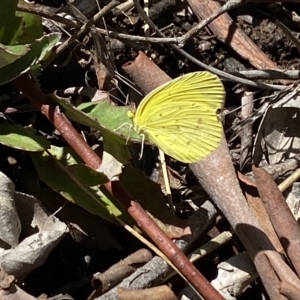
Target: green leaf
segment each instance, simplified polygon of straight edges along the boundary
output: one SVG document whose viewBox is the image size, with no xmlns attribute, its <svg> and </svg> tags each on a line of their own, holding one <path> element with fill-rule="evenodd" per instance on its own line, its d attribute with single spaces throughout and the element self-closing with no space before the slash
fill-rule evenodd
<svg viewBox="0 0 300 300">
<path fill-rule="evenodd" d="M 131 109 L 127 106 L 123 107 L 113 106 L 106 101 L 99 101 L 95 102 L 89 103 L 84 103 L 78 106 L 77 108 L 92 118 L 96 120 L 101 125 L 101 129 L 98 124 L 98 129 L 100 130 L 104 128 L 110 132 L 112 132 L 116 135 L 126 139 L 130 138 L 130 140 L 135 141 L 140 141 L 142 137 L 133 130 L 133 124 L 132 119 L 128 117 L 128 113 Z"/>
<path fill-rule="evenodd" d="M 43 33 L 43 28 L 41 22 L 41 17 L 33 14 L 22 12 L 16 11 L 17 7 L 18 0 L 0 0 L 0 42 L 6 45 L 15 45 L 30 44 L 36 39 L 41 37 Z"/>
<path fill-rule="evenodd" d="M 11 40 L 16 33 L 21 23 L 21 18 L 16 18 L 15 13 L 17 8 L 18 0 L 1 0 L 0 3 L 0 42 L 4 44 L 9 45 Z"/>
<path fill-rule="evenodd" d="M 74 107 L 67 99 L 59 97 L 53 94 L 47 96 L 53 101 L 58 104 L 62 107 L 65 114 L 72 120 L 89 127 L 100 130 L 101 132 L 105 132 L 111 133 L 118 137 L 120 137 L 124 140 L 127 140 L 129 136 L 129 138 L 134 141 L 140 141 L 141 139 L 140 135 L 136 133 L 133 129 L 133 124 L 132 119 L 128 117 L 129 107 L 119 107 L 111 105 L 108 100 L 104 100 L 86 103 L 83 103 L 77 107 Z"/>
<path fill-rule="evenodd" d="M 111 222 L 115 222 L 114 216 L 122 218 L 124 221 L 132 223 L 133 222 L 127 213 L 116 200 L 103 193 L 98 187 L 99 177 L 102 184 L 106 175 L 101 174 L 99 175 L 89 171 L 87 175 L 91 181 L 87 184 L 88 178 L 82 179 L 82 178 L 87 171 L 82 169 L 82 161 L 69 147 L 61 148 L 52 146 L 50 151 L 41 153 L 32 153 L 31 156 L 36 169 L 42 181 L 43 181 L 54 190 L 58 192 L 68 200 L 82 207 L 88 211 L 101 217 Z M 91 187 L 91 184 L 95 184 L 97 181 L 97 185 Z M 74 168 L 78 169 L 74 174 Z M 81 166 L 76 165 L 81 163 Z"/>
<path fill-rule="evenodd" d="M 83 164 L 76 164 L 68 167 L 68 171 L 82 183 L 85 185 L 90 186 L 96 186 L 101 184 L 105 184 L 108 180 L 106 176 L 102 173 L 96 171 Z"/>
<path fill-rule="evenodd" d="M 9 147 L 16 149 L 35 152 L 44 150 L 49 148 L 50 145 L 46 138 L 41 136 L 37 136 L 32 128 L 25 128 L 19 125 L 5 124 L 0 124 L 0 143 Z"/>
<path fill-rule="evenodd" d="M 48 34 L 50 35 L 45 35 L 40 39 L 33 42 L 28 48 L 30 50 L 18 59 L 11 63 L 1 68 L 0 69 L 0 84 L 3 84 L 12 80 L 16 78 L 22 74 L 28 71 L 42 61 L 45 56 L 51 51 L 56 44 L 60 37 L 60 34 Z"/>
<path fill-rule="evenodd" d="M 7 46 L 0 44 L 0 68 L 12 63 L 19 58 L 27 53 L 30 49 L 29 47 L 25 45 L 11 46 Z"/>
<path fill-rule="evenodd" d="M 69 102 L 52 94 L 49 96 L 51 100 L 57 103 L 62 107 L 65 114 L 72 120 L 89 127 L 100 130 L 102 132 L 104 140 L 104 151 L 109 153 L 113 156 L 120 162 L 124 164 L 131 158 L 127 148 L 127 140 L 141 141 L 141 137 L 133 129 L 132 118 L 131 120 L 128 116 L 129 107 L 120 107 L 112 106 L 109 102 L 104 100 L 91 103 L 85 103 L 76 108 Z"/>
<path fill-rule="evenodd" d="M 54 190 L 58 192 L 68 200 L 80 206 L 88 211 L 101 217 L 111 222 L 115 222 L 114 215 L 133 227 L 135 223 L 124 208 L 120 204 L 103 186 L 99 188 L 98 183 L 103 183 L 107 182 L 103 174 L 93 171 L 88 170 L 83 164 L 81 160 L 75 152 L 69 147 L 62 148 L 51 146 L 50 150 L 46 152 L 31 153 L 32 160 L 41 180 Z M 126 165 L 125 169 L 121 176 L 121 180 L 134 198 L 138 200 L 148 212 L 165 224 L 167 224 L 181 227 L 186 224 L 170 213 L 165 204 L 166 199 L 162 193 L 159 185 L 147 178 L 144 173 L 135 169 L 128 165 Z"/>
<path fill-rule="evenodd" d="M 30 44 L 43 35 L 43 28 L 41 22 L 41 18 L 40 16 L 29 13 L 23 12 L 16 12 L 16 14 L 15 18 L 17 19 L 21 19 L 21 22 L 19 23 L 19 27 L 15 33 L 11 38 L 10 42 L 7 44 L 12 45 L 19 45 Z"/>
</svg>

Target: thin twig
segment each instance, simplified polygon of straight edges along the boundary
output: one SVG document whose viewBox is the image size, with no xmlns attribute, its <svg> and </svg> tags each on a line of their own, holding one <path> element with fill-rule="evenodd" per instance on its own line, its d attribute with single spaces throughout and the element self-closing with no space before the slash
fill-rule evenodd
<svg viewBox="0 0 300 300">
<path fill-rule="evenodd" d="M 178 38 L 164 37 L 166 38 L 151 37 L 135 36 L 127 34 L 119 33 L 110 30 L 108 31 L 104 30 L 106 29 L 97 28 L 97 30 L 99 33 L 107 35 L 112 38 L 116 38 L 122 40 L 127 40 L 135 42 L 149 43 L 168 44 L 175 44 L 178 42 Z"/>
<path fill-rule="evenodd" d="M 226 243 L 232 239 L 232 235 L 229 231 L 225 231 L 220 234 L 214 238 L 213 238 L 208 242 L 198 248 L 189 254 L 188 257 L 190 261 L 194 263 L 199 260 L 221 247 Z M 177 273 L 173 270 L 171 270 L 163 280 L 163 282 L 164 282 L 168 281 L 171 277 L 175 275 Z"/>
<path fill-rule="evenodd" d="M 196 36 L 200 31 L 202 29 L 211 22 L 224 13 L 240 6 L 246 4 L 245 1 L 242 1 L 230 0 L 225 4 L 218 10 L 207 18 L 203 20 L 200 22 L 185 34 L 182 37 L 179 42 L 179 46 L 181 47 L 190 39 Z"/>
<path fill-rule="evenodd" d="M 246 79 L 235 76 L 228 73 L 207 65 L 198 60 L 188 53 L 177 46 L 175 45 L 170 45 L 171 47 L 184 56 L 194 63 L 202 68 L 207 70 L 221 77 L 230 81 L 238 83 L 255 88 L 259 89 L 276 90 L 283 90 L 287 87 L 282 85 L 277 85 L 267 84 L 256 82 Z"/>
<path fill-rule="evenodd" d="M 299 180 L 300 176 L 300 169 L 298 169 L 294 172 L 283 181 L 278 187 L 281 192 L 283 192 L 285 191 L 295 183 L 295 182 Z"/>
<path fill-rule="evenodd" d="M 264 89 L 277 90 L 281 90 L 285 88 L 285 86 L 277 85 L 273 85 L 260 83 L 256 83 L 252 81 L 234 76 L 211 66 L 209 66 L 201 62 L 185 51 L 181 49 L 176 45 L 170 45 L 170 47 L 171 47 L 194 63 L 202 68 L 207 70 L 215 74 L 228 80 L 256 88 Z M 137 0 L 134 0 L 137 9 L 140 15 L 141 15 L 145 22 L 147 22 L 152 29 L 161 37 L 165 37 L 164 35 L 159 29 L 145 13 L 144 11 Z"/>
<path fill-rule="evenodd" d="M 55 12 L 49 11 L 45 9 L 41 9 L 35 6 L 25 5 L 27 3 L 23 3 L 19 2 L 18 5 L 17 10 L 23 12 L 31 13 L 54 21 L 68 26 L 72 28 L 78 28 L 81 26 L 76 23 L 68 19 L 58 15 L 57 16 Z"/>
<path fill-rule="evenodd" d="M 252 70 L 233 72 L 227 72 L 230 74 L 236 76 L 242 77 L 248 79 L 285 79 L 296 80 L 300 79 L 300 70 L 282 70 L 284 69 L 278 70 L 267 69 L 265 70 Z"/>
<path fill-rule="evenodd" d="M 119 5 L 122 1 L 118 0 L 113 0 L 100 11 L 85 23 L 78 31 L 78 32 L 73 35 L 68 39 L 60 46 L 55 50 L 53 56 L 52 55 L 52 60 L 58 55 L 68 48 L 68 47 L 82 35 L 88 31 L 94 24 L 104 16 L 109 13 L 112 9 Z"/>
</svg>

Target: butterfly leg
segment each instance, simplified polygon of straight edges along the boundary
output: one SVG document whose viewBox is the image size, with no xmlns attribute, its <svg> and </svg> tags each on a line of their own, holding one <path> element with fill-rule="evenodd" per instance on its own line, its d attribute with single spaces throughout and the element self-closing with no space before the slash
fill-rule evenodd
<svg viewBox="0 0 300 300">
<path fill-rule="evenodd" d="M 116 132 L 117 131 L 126 125 L 130 126 L 129 127 L 129 129 L 133 127 L 133 125 L 129 123 L 124 123 L 118 127 L 114 129 L 113 128 L 113 132 Z"/>
<path fill-rule="evenodd" d="M 142 138 L 141 151 L 140 155 L 139 160 L 142 158 L 144 149 L 145 135 L 146 134 L 140 134 Z"/>
</svg>

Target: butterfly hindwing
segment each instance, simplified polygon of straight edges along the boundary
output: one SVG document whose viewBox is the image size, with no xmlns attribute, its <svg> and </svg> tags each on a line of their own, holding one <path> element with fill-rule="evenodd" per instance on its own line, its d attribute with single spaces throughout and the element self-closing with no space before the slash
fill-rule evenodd
<svg viewBox="0 0 300 300">
<path fill-rule="evenodd" d="M 222 84 L 218 77 L 208 72 L 197 72 L 184 75 L 159 87 L 145 97 L 139 106 L 133 119 L 136 131 L 145 133 L 148 139 L 167 154 L 180 161 L 190 163 L 198 161 L 211 153 L 219 145 L 222 135 L 222 125 L 217 115 L 217 110 L 222 108 L 224 99 L 224 89 Z"/>
</svg>

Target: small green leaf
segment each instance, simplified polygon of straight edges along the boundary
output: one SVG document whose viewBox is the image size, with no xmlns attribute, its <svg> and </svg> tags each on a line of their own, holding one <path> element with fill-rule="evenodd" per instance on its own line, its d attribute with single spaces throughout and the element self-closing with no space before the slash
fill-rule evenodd
<svg viewBox="0 0 300 300">
<path fill-rule="evenodd" d="M 29 47 L 25 45 L 11 46 L 5 46 L 1 44 L 0 45 L 0 68 L 12 63 L 19 58 L 27 53 L 30 49 Z"/>
<path fill-rule="evenodd" d="M 130 138 L 130 140 L 137 141 L 141 141 L 141 136 L 133 130 L 133 124 L 132 119 L 128 117 L 128 113 L 130 110 L 128 106 L 123 107 L 113 106 L 106 101 L 97 101 L 99 102 L 85 103 L 81 104 L 76 108 L 87 114 L 94 119 L 98 121 L 101 126 L 102 127 L 97 129 L 104 128 L 110 132 L 112 132 L 116 135 L 126 139 Z"/>
<path fill-rule="evenodd" d="M 12 45 L 19 45 L 30 44 L 42 36 L 43 32 L 43 28 L 41 22 L 41 18 L 40 16 L 29 13 L 23 12 L 18 12 L 17 10 L 15 18 L 22 21 L 19 22 L 19 27 L 18 27 L 16 32 L 15 33 L 13 37 L 12 35 L 10 42 L 7 44 Z"/>
<path fill-rule="evenodd" d="M 5 124 L 0 124 L 0 143 L 9 147 L 15 148 L 16 149 L 35 152 L 44 150 L 49 148 L 50 145 L 46 138 L 41 136 L 37 136 L 32 128 L 25 128 L 19 125 Z"/>
<path fill-rule="evenodd" d="M 140 135 L 136 133 L 133 129 L 133 124 L 132 119 L 128 117 L 129 107 L 122 107 L 112 106 L 107 100 L 95 101 L 96 102 L 83 103 L 77 107 L 75 107 L 68 101 L 64 98 L 61 98 L 53 94 L 47 96 L 53 101 L 58 104 L 62 107 L 65 114 L 72 120 L 89 127 L 100 130 L 101 132 L 105 131 L 123 139 L 123 140 L 127 140 L 129 138 L 134 141 L 140 141 L 141 139 Z"/>
<path fill-rule="evenodd" d="M 86 126 L 99 130 L 102 132 L 104 140 L 104 151 L 111 154 L 113 156 L 120 162 L 124 164 L 128 162 L 130 158 L 130 155 L 126 145 L 128 139 L 141 140 L 140 136 L 133 130 L 133 125 L 132 121 L 128 116 L 128 107 L 116 107 L 104 100 L 93 103 L 85 103 L 76 108 L 69 102 L 52 94 L 49 96 L 51 100 L 57 103 L 62 107 L 65 114 L 71 119 Z"/>
</svg>

